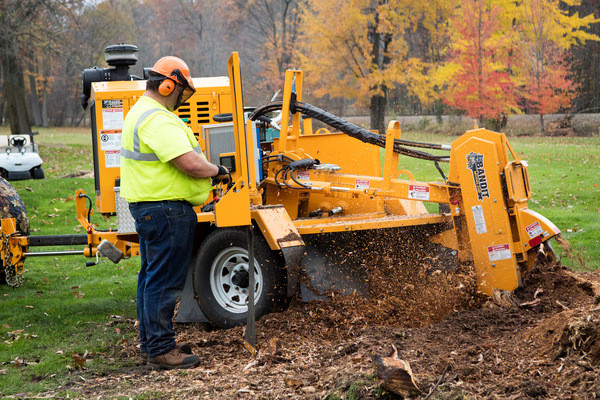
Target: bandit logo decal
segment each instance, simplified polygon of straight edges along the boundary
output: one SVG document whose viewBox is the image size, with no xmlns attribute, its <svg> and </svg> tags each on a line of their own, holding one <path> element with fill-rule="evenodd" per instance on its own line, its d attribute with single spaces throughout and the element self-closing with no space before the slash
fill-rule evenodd
<svg viewBox="0 0 600 400">
<path fill-rule="evenodd" d="M 467 155 L 467 168 L 472 171 L 473 177 L 477 192 L 478 199 L 482 202 L 484 197 L 490 197 L 489 192 L 487 179 L 484 168 L 484 160 L 483 162 L 484 155 L 472 152 Z"/>
</svg>

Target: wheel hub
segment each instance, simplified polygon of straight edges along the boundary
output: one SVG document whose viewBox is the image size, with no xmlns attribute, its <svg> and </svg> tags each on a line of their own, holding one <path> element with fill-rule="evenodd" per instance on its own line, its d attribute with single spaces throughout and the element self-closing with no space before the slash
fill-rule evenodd
<svg viewBox="0 0 600 400">
<path fill-rule="evenodd" d="M 232 313 L 243 313 L 247 312 L 247 305 L 250 287 L 249 286 L 249 262 L 247 250 L 240 247 L 230 247 L 220 252 L 214 260 L 211 266 L 210 280 L 211 290 L 215 299 L 221 307 Z M 259 264 L 255 259 L 254 266 L 255 279 L 254 286 L 254 294 L 255 304 L 257 304 L 262 292 L 263 286 L 263 279 L 261 269 Z"/>
<path fill-rule="evenodd" d="M 231 279 L 233 284 L 237 286 L 242 288 L 247 289 L 249 285 L 249 273 L 248 271 L 244 269 L 239 269 L 241 270 L 236 271 Z"/>
</svg>

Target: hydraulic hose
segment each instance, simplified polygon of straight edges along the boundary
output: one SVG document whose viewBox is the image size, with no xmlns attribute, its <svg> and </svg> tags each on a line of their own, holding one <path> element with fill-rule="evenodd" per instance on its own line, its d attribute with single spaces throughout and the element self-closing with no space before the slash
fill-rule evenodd
<svg viewBox="0 0 600 400">
<path fill-rule="evenodd" d="M 384 136 L 374 133 L 364 128 L 360 127 L 330 113 L 307 103 L 297 102 L 293 102 L 290 108 L 294 112 L 299 111 L 305 116 L 316 119 L 350 136 L 363 142 L 381 147 L 385 147 L 386 139 Z M 448 150 L 448 146 L 398 140 L 394 142 L 394 152 L 400 154 L 415 158 L 440 162 L 450 162 L 450 156 L 436 155 L 421 151 L 409 149 L 402 146 L 421 147 L 444 150 Z M 270 112 L 283 109 L 283 101 L 270 102 L 258 108 L 250 115 L 250 119 L 256 120 Z"/>
</svg>

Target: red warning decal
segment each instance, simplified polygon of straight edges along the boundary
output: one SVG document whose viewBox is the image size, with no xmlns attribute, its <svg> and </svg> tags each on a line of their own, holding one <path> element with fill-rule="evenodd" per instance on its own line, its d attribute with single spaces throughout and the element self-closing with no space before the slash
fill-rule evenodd
<svg viewBox="0 0 600 400">
<path fill-rule="evenodd" d="M 430 190 L 429 186 L 426 186 L 410 184 L 409 186 L 408 197 L 410 199 L 420 200 L 424 201 L 428 201 L 430 197 Z"/>
<path fill-rule="evenodd" d="M 487 248 L 488 252 L 489 260 L 493 262 L 502 260 L 511 259 L 512 255 L 510 248 L 510 246 L 507 242 L 506 244 L 502 244 L 498 245 L 490 246 Z"/>
</svg>

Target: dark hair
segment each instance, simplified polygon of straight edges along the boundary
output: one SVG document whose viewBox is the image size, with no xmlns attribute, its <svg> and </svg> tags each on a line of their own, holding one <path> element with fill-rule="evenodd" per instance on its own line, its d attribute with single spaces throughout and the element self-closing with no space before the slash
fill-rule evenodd
<svg viewBox="0 0 600 400">
<path fill-rule="evenodd" d="M 149 78 L 146 83 L 146 90 L 147 90 L 158 93 L 158 89 L 161 83 L 164 81 L 165 77 L 161 74 L 157 73 L 153 71 L 149 71 L 148 76 L 149 74 Z"/>
<path fill-rule="evenodd" d="M 162 82 L 162 80 L 147 80 L 146 85 L 146 90 L 158 93 L 158 88 Z"/>
</svg>

